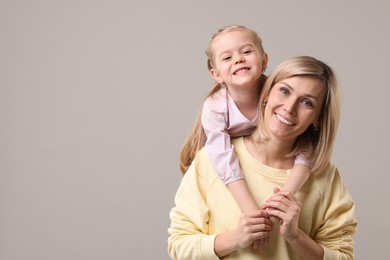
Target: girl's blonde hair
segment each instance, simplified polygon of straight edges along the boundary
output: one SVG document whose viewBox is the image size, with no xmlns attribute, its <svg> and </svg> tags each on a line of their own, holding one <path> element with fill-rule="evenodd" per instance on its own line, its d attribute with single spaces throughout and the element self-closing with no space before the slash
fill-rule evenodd
<svg viewBox="0 0 390 260">
<path fill-rule="evenodd" d="M 199 110 L 195 122 L 181 149 L 179 158 L 180 162 L 180 169 L 183 176 L 195 157 L 196 153 L 205 145 L 206 138 L 201 122 L 201 110 Z M 207 66 L 209 70 L 215 69 L 214 44 L 215 39 L 226 33 L 234 31 L 241 30 L 247 32 L 261 56 L 264 64 L 264 70 L 266 67 L 267 60 L 265 57 L 265 53 L 262 45 L 262 41 L 258 34 L 254 31 L 244 26 L 240 25 L 232 25 L 221 28 L 213 34 L 209 42 L 208 48 L 206 49 L 207 61 Z M 206 98 L 211 96 L 224 86 L 216 82 L 215 82 L 211 89 Z M 266 79 L 265 75 L 262 75 L 259 83 L 259 87 L 260 91 Z"/>
<path fill-rule="evenodd" d="M 332 152 L 339 122 L 340 112 L 340 99 L 339 86 L 335 75 L 332 69 L 323 62 L 308 56 L 298 56 L 286 60 L 277 66 L 269 76 L 264 86 L 260 97 L 259 114 L 259 122 L 258 126 L 251 136 L 252 140 L 256 142 L 266 141 L 269 137 L 265 126 L 264 117 L 265 106 L 270 92 L 274 85 L 282 80 L 296 76 L 306 76 L 315 78 L 321 80 L 326 91 L 325 97 L 321 109 L 319 120 L 319 125 L 318 129 L 312 125 L 302 134 L 297 138 L 290 156 L 296 156 L 300 151 L 305 151 L 305 158 L 313 163 L 312 171 L 320 170 L 329 162 Z"/>
</svg>

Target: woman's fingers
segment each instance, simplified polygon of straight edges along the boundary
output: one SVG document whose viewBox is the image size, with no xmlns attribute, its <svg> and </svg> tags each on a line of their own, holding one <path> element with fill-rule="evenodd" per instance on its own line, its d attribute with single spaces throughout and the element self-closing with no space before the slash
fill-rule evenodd
<svg viewBox="0 0 390 260">
<path fill-rule="evenodd" d="M 246 214 L 243 215 L 242 224 L 246 232 L 255 234 L 255 236 L 257 236 L 262 237 L 264 232 L 265 233 L 273 229 L 273 223 L 269 217 L 268 213 L 258 211 L 260 212 L 254 212 Z"/>
<path fill-rule="evenodd" d="M 237 241 L 240 248 L 246 247 L 250 245 L 256 247 L 260 246 L 267 241 L 266 238 L 270 236 L 270 233 L 273 227 L 273 223 L 270 219 L 268 214 L 259 210 L 257 211 L 243 214 L 238 224 L 235 232 L 236 232 Z"/>
<path fill-rule="evenodd" d="M 269 208 L 275 208 L 280 210 L 282 211 L 286 211 L 288 208 L 291 201 L 284 196 L 283 196 L 279 194 L 278 195 L 274 195 L 267 200 L 262 206 L 262 209 L 265 209 L 268 214 L 270 214 Z"/>
<path fill-rule="evenodd" d="M 261 208 L 265 210 L 268 214 L 272 216 L 280 219 L 282 223 L 280 224 L 287 224 L 293 222 L 294 219 L 298 217 L 302 206 L 301 202 L 292 194 L 290 192 L 286 192 L 280 191 L 275 189 L 275 194 L 268 198 L 268 200 L 263 204 Z"/>
<path fill-rule="evenodd" d="M 261 207 L 271 216 L 279 219 L 280 223 L 280 231 L 283 237 L 293 237 L 297 235 L 299 215 L 302 207 L 302 204 L 292 193 L 275 190 L 278 192 L 271 196 L 270 196 L 266 202 Z"/>
</svg>

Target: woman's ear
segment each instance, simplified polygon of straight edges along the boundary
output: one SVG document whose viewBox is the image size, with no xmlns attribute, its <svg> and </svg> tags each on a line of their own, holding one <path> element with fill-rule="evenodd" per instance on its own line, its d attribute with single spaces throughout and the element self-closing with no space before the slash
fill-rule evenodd
<svg viewBox="0 0 390 260">
<path fill-rule="evenodd" d="M 210 74 L 214 80 L 218 82 L 219 84 L 223 84 L 223 80 L 221 76 L 220 75 L 217 70 L 213 69 L 210 69 Z"/>
<path fill-rule="evenodd" d="M 317 121 L 313 122 L 313 129 L 316 131 L 318 131 L 320 124 L 318 119 Z"/>
<path fill-rule="evenodd" d="M 266 95 L 263 100 L 263 106 L 265 106 L 267 104 L 269 96 L 267 95 Z"/>
</svg>

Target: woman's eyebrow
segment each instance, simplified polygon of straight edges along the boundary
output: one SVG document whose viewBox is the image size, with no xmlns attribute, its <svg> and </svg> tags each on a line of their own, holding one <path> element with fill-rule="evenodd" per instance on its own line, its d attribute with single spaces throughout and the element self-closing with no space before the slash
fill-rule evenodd
<svg viewBox="0 0 390 260">
<path fill-rule="evenodd" d="M 279 83 L 284 85 L 289 89 L 293 91 L 294 91 L 294 88 L 292 86 L 285 82 L 281 82 Z M 317 102 L 318 100 L 319 99 L 315 96 L 310 94 L 306 94 L 305 97 L 309 97 L 315 99 Z"/>
</svg>

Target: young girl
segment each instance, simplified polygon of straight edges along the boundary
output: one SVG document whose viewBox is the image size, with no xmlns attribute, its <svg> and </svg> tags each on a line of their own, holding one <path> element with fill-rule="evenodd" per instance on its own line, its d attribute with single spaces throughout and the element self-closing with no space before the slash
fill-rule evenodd
<svg viewBox="0 0 390 260">
<path fill-rule="evenodd" d="M 252 212 L 258 209 L 258 205 L 252 197 L 246 183 L 231 141 L 231 137 L 245 136 L 251 134 L 258 123 L 258 104 L 261 90 L 266 79 L 264 73 L 269 59 L 262 46 L 262 41 L 257 33 L 243 26 L 226 26 L 213 35 L 206 51 L 208 58 L 208 68 L 212 77 L 216 82 L 205 101 L 201 112 L 198 116 L 192 131 L 183 145 L 180 155 L 180 165 L 183 176 L 195 157 L 196 152 L 204 146 L 208 153 L 211 162 L 219 176 L 227 186 L 243 212 Z M 280 190 L 296 193 L 308 178 L 310 174 L 310 163 L 306 162 L 302 155 L 296 157 L 295 164 L 287 183 Z M 292 124 L 286 120 L 285 124 Z M 253 246 L 257 248 L 259 244 Z"/>
</svg>

